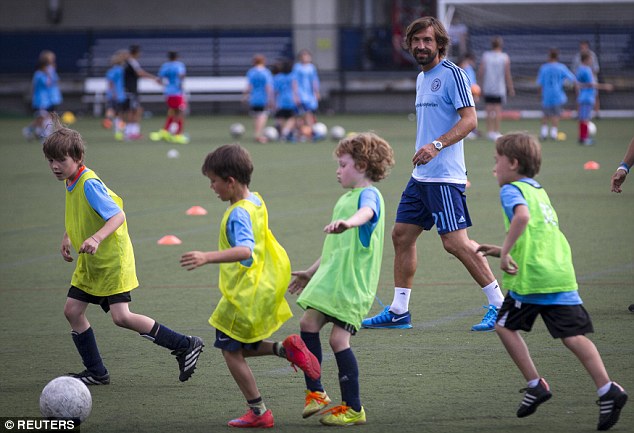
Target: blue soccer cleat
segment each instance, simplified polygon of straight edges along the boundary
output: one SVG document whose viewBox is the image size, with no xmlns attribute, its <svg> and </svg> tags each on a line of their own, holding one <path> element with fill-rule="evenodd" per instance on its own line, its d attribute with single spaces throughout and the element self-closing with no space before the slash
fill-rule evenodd
<svg viewBox="0 0 634 433">
<path fill-rule="evenodd" d="M 482 332 L 493 331 L 494 329 L 498 314 L 499 309 L 493 305 L 483 306 L 487 311 L 484 316 L 482 320 L 479 324 L 472 326 L 471 331 L 478 331 Z"/>
<path fill-rule="evenodd" d="M 362 322 L 362 328 L 373 329 L 387 328 L 388 329 L 408 329 L 412 328 L 411 321 L 411 316 L 409 312 L 402 314 L 396 314 L 390 311 L 387 305 L 384 310 L 376 316 L 364 319 Z"/>
</svg>

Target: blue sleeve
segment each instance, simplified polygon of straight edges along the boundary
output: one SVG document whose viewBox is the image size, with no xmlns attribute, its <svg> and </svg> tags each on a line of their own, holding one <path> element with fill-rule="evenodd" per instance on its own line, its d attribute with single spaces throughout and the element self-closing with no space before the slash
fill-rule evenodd
<svg viewBox="0 0 634 433">
<path fill-rule="evenodd" d="M 361 242 L 364 247 L 369 247 L 370 239 L 378 223 L 381 210 L 381 204 L 379 196 L 375 188 L 366 188 L 361 193 L 359 199 L 358 209 L 365 207 L 370 207 L 374 213 L 373 217 L 365 224 L 359 227 L 359 237 Z"/>
<path fill-rule="evenodd" d="M 511 222 L 514 215 L 514 210 L 515 206 L 520 205 L 528 205 L 524 197 L 519 188 L 511 184 L 503 185 L 500 191 L 500 196 L 502 207 L 506 215 Z"/>
<path fill-rule="evenodd" d="M 88 179 L 84 184 L 84 191 L 87 199 L 91 206 L 101 217 L 105 222 L 122 211 L 122 209 L 117 205 L 109 194 L 104 184 L 99 179 Z"/>
<path fill-rule="evenodd" d="M 361 192 L 359 200 L 359 204 L 358 208 L 360 209 L 363 207 L 370 207 L 374 213 L 374 215 L 370 221 L 366 224 L 376 223 L 378 221 L 380 213 L 380 200 L 378 195 L 376 191 L 372 188 L 366 188 Z"/>
<path fill-rule="evenodd" d="M 228 218 L 226 228 L 228 241 L 232 247 L 241 246 L 247 247 L 253 252 L 255 244 L 253 231 L 249 213 L 244 208 L 236 207 L 231 213 Z M 240 262 L 244 266 L 250 267 L 254 259 L 251 257 Z"/>
</svg>

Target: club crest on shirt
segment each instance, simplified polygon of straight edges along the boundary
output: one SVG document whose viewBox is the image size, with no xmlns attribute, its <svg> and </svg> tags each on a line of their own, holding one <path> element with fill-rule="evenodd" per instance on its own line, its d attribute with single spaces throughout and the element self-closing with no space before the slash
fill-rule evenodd
<svg viewBox="0 0 634 433">
<path fill-rule="evenodd" d="M 438 91 L 440 88 L 441 87 L 441 83 L 440 79 L 437 78 L 433 80 L 431 84 L 431 90 L 434 92 Z"/>
</svg>

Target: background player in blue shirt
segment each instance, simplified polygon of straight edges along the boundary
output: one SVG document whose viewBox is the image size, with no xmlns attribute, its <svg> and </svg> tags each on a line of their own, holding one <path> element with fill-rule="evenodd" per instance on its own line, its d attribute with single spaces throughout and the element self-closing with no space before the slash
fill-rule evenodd
<svg viewBox="0 0 634 433">
<path fill-rule="evenodd" d="M 293 85 L 292 62 L 288 59 L 282 59 L 278 65 L 278 70 L 273 77 L 273 84 L 275 99 L 275 105 L 276 109 L 275 116 L 276 124 L 283 140 L 290 141 L 294 141 L 293 132 L 295 125 L 295 117 L 297 113 L 297 102 L 295 94 L 293 90 Z"/>
<path fill-rule="evenodd" d="M 247 72 L 246 76 L 248 84 L 243 98 L 248 101 L 250 113 L 254 120 L 254 137 L 257 142 L 264 143 L 269 140 L 262 133 L 268 119 L 268 109 L 273 103 L 273 77 L 270 71 L 266 66 L 266 57 L 260 54 L 256 54 L 253 58 L 253 66 Z"/>
<path fill-rule="evenodd" d="M 567 82 L 576 83 L 575 75 L 563 64 L 559 62 L 559 51 L 554 48 L 549 51 L 549 60 L 540 66 L 536 82 L 540 88 L 543 113 L 540 139 L 545 141 L 549 136 L 549 132 L 548 128 L 550 124 L 550 138 L 555 141 L 558 140 L 558 126 L 561 113 L 562 107 L 567 101 L 567 97 L 563 86 Z"/>
<path fill-rule="evenodd" d="M 477 127 L 477 117 L 469 82 L 463 70 L 444 58 L 449 44 L 449 37 L 442 23 L 433 17 L 423 17 L 411 23 L 406 30 L 405 44 L 423 71 L 417 76 L 416 89 L 417 134 L 412 176 L 401 198 L 392 235 L 395 253 L 394 264 L 395 293 L 392 304 L 377 316 L 363 320 L 362 326 L 366 328 L 412 328 L 409 307 L 409 299 L 417 264 L 416 240 L 424 230 L 430 230 L 435 224 L 445 250 L 459 259 L 483 290 L 489 305 L 482 321 L 471 328 L 475 331 L 490 331 L 494 329 L 497 312 L 503 301 L 503 295 L 486 259 L 476 252 L 477 244 L 468 238 L 466 227 L 472 226 L 466 203 L 465 191 L 467 179 L 462 139 Z"/>
<path fill-rule="evenodd" d="M 293 73 L 295 80 L 295 91 L 299 102 L 298 107 L 300 128 L 302 132 L 300 139 L 304 140 L 312 137 L 312 127 L 316 121 L 316 112 L 318 108 L 320 97 L 320 82 L 316 67 L 312 62 L 312 56 L 309 50 L 303 49 L 298 54 L 298 60 L 293 67 Z"/>
<path fill-rule="evenodd" d="M 576 68 L 575 73 L 578 84 L 577 93 L 578 116 L 579 128 L 579 144 L 588 145 L 594 144 L 593 140 L 590 136 L 589 131 L 589 123 L 592 118 L 592 112 L 596 104 L 599 89 L 611 91 L 614 87 L 609 84 L 602 84 L 598 83 L 592 69 L 592 57 L 589 52 L 585 52 L 580 55 L 581 60 L 581 64 Z"/>
<path fill-rule="evenodd" d="M 184 112 L 186 108 L 186 101 L 184 96 L 183 85 L 186 74 L 186 67 L 184 63 L 178 60 L 178 53 L 175 51 L 169 51 L 167 55 L 169 61 L 162 64 L 159 70 L 158 75 L 164 86 L 164 93 L 168 108 L 166 120 L 163 128 L 159 132 L 150 134 L 150 137 L 154 142 L 164 138 L 167 141 L 173 141 L 184 144 L 189 141 L 188 137 L 183 135 L 183 130 Z"/>
<path fill-rule="evenodd" d="M 113 54 L 111 61 L 112 66 L 106 73 L 107 88 L 106 91 L 106 110 L 105 117 L 102 124 L 106 129 L 114 128 L 115 139 L 119 140 L 123 140 L 123 125 L 120 117 L 123 112 L 126 99 L 126 95 L 124 85 L 124 64 L 129 54 L 127 50 L 119 50 Z"/>
<path fill-rule="evenodd" d="M 27 140 L 40 139 L 45 139 L 49 134 L 51 125 L 50 112 L 53 106 L 50 89 L 51 83 L 51 78 L 48 73 L 49 59 L 45 56 L 40 55 L 38 62 L 38 67 L 33 76 L 31 86 L 31 105 L 34 115 L 34 119 L 27 127 L 23 128 L 22 133 Z"/>
</svg>

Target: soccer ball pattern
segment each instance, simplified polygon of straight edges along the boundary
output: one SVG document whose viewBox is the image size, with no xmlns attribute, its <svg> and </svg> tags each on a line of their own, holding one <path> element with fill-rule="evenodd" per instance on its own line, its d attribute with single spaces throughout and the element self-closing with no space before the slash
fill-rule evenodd
<svg viewBox="0 0 634 433">
<path fill-rule="evenodd" d="M 65 420 L 78 419 L 81 423 L 90 415 L 92 406 L 92 400 L 90 392 L 85 384 L 78 379 L 68 376 L 61 376 L 49 382 L 44 388 L 40 396 L 40 411 L 43 417 L 54 419 L 67 419 Z"/>
</svg>

